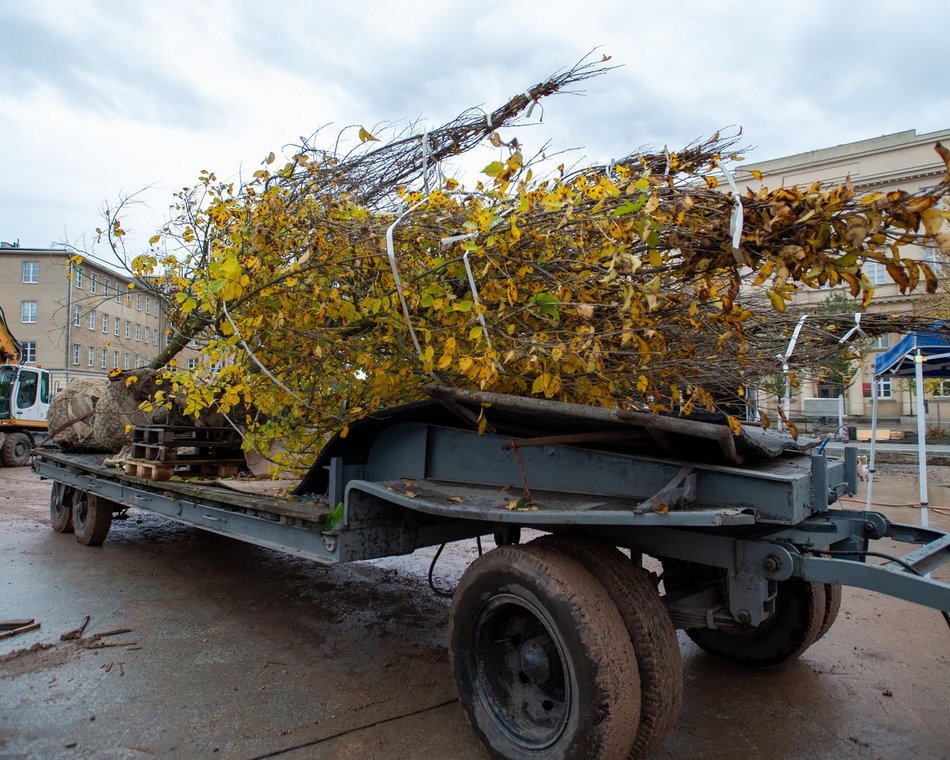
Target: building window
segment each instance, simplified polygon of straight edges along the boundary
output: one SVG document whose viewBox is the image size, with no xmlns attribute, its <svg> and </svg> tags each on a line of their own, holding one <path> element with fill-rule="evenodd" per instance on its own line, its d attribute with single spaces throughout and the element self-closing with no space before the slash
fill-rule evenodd
<svg viewBox="0 0 950 760">
<path fill-rule="evenodd" d="M 883 399 L 889 399 L 893 398 L 892 380 L 891 376 L 881 377 L 878 380 L 878 398 Z"/>
<path fill-rule="evenodd" d="M 125 352 L 124 355 L 123 369 L 130 369 L 131 365 L 131 357 L 129 352 Z"/>
<path fill-rule="evenodd" d="M 109 315 L 103 312 L 102 317 L 102 334 L 108 334 L 109 320 Z"/>
<path fill-rule="evenodd" d="M 73 353 L 72 364 L 76 366 L 80 365 L 81 349 L 81 345 L 77 343 L 73 345 Z"/>
<path fill-rule="evenodd" d="M 102 369 L 107 369 L 108 363 L 108 350 L 104 348 L 101 350 L 100 365 Z"/>
<path fill-rule="evenodd" d="M 149 343 L 151 339 L 150 330 L 149 326 L 145 326 L 144 329 L 144 334 L 143 339 L 145 343 Z"/>
<path fill-rule="evenodd" d="M 97 273 L 93 271 L 90 275 L 90 294 L 97 294 Z"/>
<path fill-rule="evenodd" d="M 817 398 L 837 398 L 844 395 L 844 389 L 842 384 L 833 382 L 826 382 L 822 381 L 817 383 Z"/>
<path fill-rule="evenodd" d="M 924 248 L 924 254 L 923 258 L 925 263 L 929 265 L 934 274 L 940 278 L 944 273 L 944 267 L 947 260 L 945 256 L 941 254 L 937 248 L 931 247 Z"/>
<path fill-rule="evenodd" d="M 23 350 L 23 363 L 36 363 L 36 341 L 23 341 L 21 345 Z"/>
<path fill-rule="evenodd" d="M 141 341 L 141 325 L 136 323 L 135 328 L 135 340 L 137 341 Z"/>
<path fill-rule="evenodd" d="M 120 335 L 121 321 L 120 317 L 114 317 L 114 334 L 117 338 Z"/>
<path fill-rule="evenodd" d="M 141 365 L 141 359 L 140 357 L 137 353 L 134 357 L 134 367 L 135 369 L 139 369 Z"/>
<path fill-rule="evenodd" d="M 23 261 L 22 268 L 23 283 L 30 284 L 34 284 L 39 283 L 39 262 L 33 261 Z"/>
<path fill-rule="evenodd" d="M 150 316 L 151 312 L 151 299 L 148 295 L 145 298 L 145 314 Z"/>
<path fill-rule="evenodd" d="M 91 331 L 96 329 L 96 314 L 95 310 L 90 310 L 88 314 L 88 327 Z"/>
<path fill-rule="evenodd" d="M 131 322 L 128 320 L 126 320 L 125 325 L 125 338 L 130 340 L 131 336 Z"/>
<path fill-rule="evenodd" d="M 870 283 L 876 285 L 882 285 L 891 282 L 891 280 L 884 265 L 878 262 L 870 261 L 866 261 L 862 266 L 863 273 Z"/>
<path fill-rule="evenodd" d="M 873 339 L 870 348 L 873 349 L 885 349 L 889 347 L 890 343 L 889 334 L 883 334 Z"/>
<path fill-rule="evenodd" d="M 154 346 L 158 346 L 158 330 L 154 328 L 152 335 L 152 343 Z"/>
<path fill-rule="evenodd" d="M 193 370 L 197 369 L 198 363 L 197 358 L 188 358 L 188 369 Z"/>
<path fill-rule="evenodd" d="M 172 337 L 172 333 L 170 332 L 166 332 L 165 335 L 165 346 L 166 348 L 170 346 L 171 345 Z"/>
<path fill-rule="evenodd" d="M 21 301 L 21 322 L 27 324 L 36 323 L 38 319 L 38 301 Z"/>
<path fill-rule="evenodd" d="M 132 297 L 131 292 L 126 291 L 125 298 L 126 304 L 127 306 L 131 306 L 132 301 Z"/>
<path fill-rule="evenodd" d="M 114 299 L 116 303 L 121 303 L 120 283 L 116 282 L 115 295 Z"/>
<path fill-rule="evenodd" d="M 108 299 L 110 297 L 111 285 L 110 280 L 105 280 L 103 284 L 103 290 L 104 298 Z"/>
<path fill-rule="evenodd" d="M 141 312 L 142 308 L 142 293 L 135 293 L 135 309 Z"/>
<path fill-rule="evenodd" d="M 80 328 L 81 324 L 82 314 L 82 309 L 80 305 L 76 305 L 74 308 L 74 325 Z"/>
<path fill-rule="evenodd" d="M 77 267 L 74 281 L 76 289 L 83 289 L 83 285 L 84 269 L 81 267 Z"/>
<path fill-rule="evenodd" d="M 950 380 L 942 379 L 938 380 L 933 395 L 938 398 L 943 398 L 950 397 Z"/>
<path fill-rule="evenodd" d="M 120 355 L 118 350 L 113 351 L 113 369 L 117 369 L 119 366 Z"/>
<path fill-rule="evenodd" d="M 94 346 L 89 346 L 87 353 L 87 365 L 90 367 L 94 367 L 95 363 L 95 355 L 96 351 Z"/>
</svg>

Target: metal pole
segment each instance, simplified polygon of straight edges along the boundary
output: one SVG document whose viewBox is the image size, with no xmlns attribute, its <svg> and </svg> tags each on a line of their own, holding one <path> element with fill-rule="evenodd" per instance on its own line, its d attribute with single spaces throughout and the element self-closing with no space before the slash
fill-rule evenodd
<svg viewBox="0 0 950 760">
<path fill-rule="evenodd" d="M 843 435 L 845 426 L 844 421 L 845 417 L 844 408 L 844 396 L 842 395 L 838 397 L 838 423 L 835 438 L 837 440 L 847 441 L 847 436 Z"/>
<path fill-rule="evenodd" d="M 872 381 L 871 385 L 872 403 L 872 410 L 871 433 L 869 452 L 866 503 L 866 510 L 870 512 L 872 501 L 873 482 L 875 471 L 875 450 L 877 433 L 878 411 L 878 377 L 872 362 Z"/>
<path fill-rule="evenodd" d="M 64 388 L 69 386 L 71 380 L 70 357 L 71 353 L 72 331 L 73 320 L 74 320 L 72 299 L 75 273 L 75 265 L 70 261 L 69 266 L 68 275 L 66 279 L 67 291 L 66 337 L 65 355 L 64 359 L 65 379 L 65 383 Z"/>
<path fill-rule="evenodd" d="M 784 420 L 789 420 L 790 408 L 791 382 L 788 372 L 788 364 L 783 364 L 784 386 L 783 409 L 784 416 L 780 421 L 780 429 L 786 429 Z"/>
<path fill-rule="evenodd" d="M 925 360 L 918 347 L 915 357 L 915 373 L 917 397 L 917 422 L 920 496 L 921 514 L 921 527 L 925 528 L 929 527 L 927 476 L 926 449 L 926 425 L 923 378 L 923 364 Z"/>
</svg>

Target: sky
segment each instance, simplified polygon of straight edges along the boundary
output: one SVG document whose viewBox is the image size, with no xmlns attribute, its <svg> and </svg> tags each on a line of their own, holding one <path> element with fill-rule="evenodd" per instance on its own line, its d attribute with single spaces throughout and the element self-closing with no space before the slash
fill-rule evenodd
<svg viewBox="0 0 950 760">
<path fill-rule="evenodd" d="M 589 54 L 609 56 L 618 69 L 582 85 L 582 94 L 549 97 L 528 125 L 502 134 L 517 137 L 530 153 L 549 143 L 552 150 L 574 149 L 568 162 L 605 163 L 645 146 L 678 148 L 726 127 L 741 126 L 749 160 L 760 161 L 911 129 L 921 134 L 950 127 L 950 68 L 946 56 L 950 2 L 805 0 L 795 2 L 591 0 L 485 0 L 475 1 L 365 0 L 361 3 L 239 0 L 0 0 L 0 141 L 4 179 L 0 185 L 0 240 L 36 247 L 70 245 L 108 260 L 108 252 L 94 241 L 104 208 L 132 195 L 136 201 L 122 218 L 129 255 L 141 252 L 168 215 L 174 194 L 208 168 L 223 180 L 250 176 L 269 152 L 289 156 L 305 136 L 328 148 L 343 128 L 359 124 L 374 132 L 392 121 L 436 128 L 470 107 L 493 108 Z"/>
</svg>

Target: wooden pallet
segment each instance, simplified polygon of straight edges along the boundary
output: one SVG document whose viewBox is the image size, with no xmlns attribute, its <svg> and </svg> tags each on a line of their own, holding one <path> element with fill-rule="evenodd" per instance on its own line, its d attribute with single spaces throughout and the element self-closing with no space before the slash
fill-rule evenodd
<svg viewBox="0 0 950 760">
<path fill-rule="evenodd" d="M 183 478 L 192 478 L 197 477 L 211 479 L 237 476 L 244 464 L 244 460 L 195 460 L 172 462 L 159 462 L 137 459 L 129 459 L 124 463 L 126 474 L 139 478 L 156 481 L 166 481 L 175 476 Z"/>
<path fill-rule="evenodd" d="M 131 458 L 125 462 L 126 473 L 133 476 L 156 481 L 169 480 L 172 476 L 214 478 L 236 476 L 245 462 L 240 446 L 240 438 L 235 431 L 229 428 L 205 428 L 162 426 L 133 426 Z"/>
<path fill-rule="evenodd" d="M 132 431 L 132 458 L 155 462 L 170 462 L 185 458 L 197 459 L 236 458 L 242 456 L 240 438 L 235 431 L 229 428 L 191 428 L 164 426 L 133 426 Z"/>
</svg>

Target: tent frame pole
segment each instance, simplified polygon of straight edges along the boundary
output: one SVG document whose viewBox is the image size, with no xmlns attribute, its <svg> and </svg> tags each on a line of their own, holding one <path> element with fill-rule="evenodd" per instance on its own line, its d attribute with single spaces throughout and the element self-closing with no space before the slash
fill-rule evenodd
<svg viewBox="0 0 950 760">
<path fill-rule="evenodd" d="M 867 512 L 871 510 L 872 500 L 873 484 L 875 472 L 875 459 L 878 421 L 878 385 L 879 379 L 872 366 L 871 400 L 872 398 L 872 414 L 867 481 L 866 508 Z"/>
<path fill-rule="evenodd" d="M 916 401 L 918 448 L 918 461 L 920 506 L 921 512 L 920 523 L 923 528 L 929 528 L 927 467 L 926 458 L 926 409 L 924 397 L 923 366 L 925 359 L 918 346 L 914 359 L 915 367 Z"/>
</svg>

